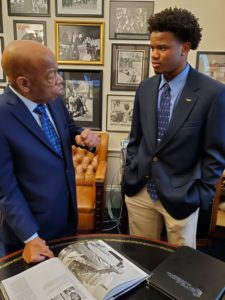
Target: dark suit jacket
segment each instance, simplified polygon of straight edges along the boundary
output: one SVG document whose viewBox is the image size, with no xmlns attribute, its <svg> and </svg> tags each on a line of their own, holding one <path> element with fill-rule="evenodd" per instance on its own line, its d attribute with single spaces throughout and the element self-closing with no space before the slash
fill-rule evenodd
<svg viewBox="0 0 225 300">
<path fill-rule="evenodd" d="M 74 136 L 82 131 L 82 128 L 76 126 L 70 118 L 61 98 L 58 98 L 48 105 L 56 126 L 62 143 L 64 159 L 60 158 L 51 145 L 44 133 L 22 101 L 7 87 L 5 93 L 0 96 L 0 209 L 3 215 L 1 226 L 1 238 L 4 243 L 9 244 L 16 244 L 29 238 L 33 233 L 37 232 L 41 238 L 48 240 L 76 233 L 77 217 L 75 182 L 74 170 L 72 160 L 71 145 L 74 140 Z"/>
<path fill-rule="evenodd" d="M 215 184 L 223 171 L 225 164 L 225 85 L 214 80 L 209 77 L 202 74 L 191 68 L 187 80 L 182 93 L 173 113 L 168 129 L 161 143 L 157 146 L 156 142 L 157 134 L 157 107 L 158 89 L 160 81 L 160 76 L 158 75 L 144 81 L 140 85 L 136 93 L 130 139 L 127 149 L 127 157 L 123 180 L 123 191 L 129 196 L 135 195 L 146 183 L 148 177 L 151 177 L 155 184 L 160 199 L 164 207 L 174 218 L 181 219 L 187 217 L 199 207 L 203 209 L 208 209 L 212 201 L 215 191 Z"/>
</svg>

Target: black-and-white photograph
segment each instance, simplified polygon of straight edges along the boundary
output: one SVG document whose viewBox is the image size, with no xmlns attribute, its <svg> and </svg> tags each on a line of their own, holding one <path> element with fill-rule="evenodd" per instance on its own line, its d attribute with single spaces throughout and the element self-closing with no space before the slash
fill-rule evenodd
<svg viewBox="0 0 225 300">
<path fill-rule="evenodd" d="M 142 67 L 144 56 L 144 55 L 143 51 L 118 51 L 117 68 L 118 72 L 117 73 L 117 83 L 120 84 L 136 84 L 140 83 L 142 76 Z"/>
<path fill-rule="evenodd" d="M 67 80 L 66 83 L 66 101 L 67 107 L 69 110 L 74 119 L 80 121 L 93 121 L 93 91 L 94 93 L 93 81 L 83 80 Z"/>
<path fill-rule="evenodd" d="M 0 94 L 3 94 L 5 89 L 5 86 L 0 86 Z"/>
<path fill-rule="evenodd" d="M 110 3 L 110 27 L 109 39 L 133 39 L 144 40 L 149 39 L 148 24 L 147 19 L 148 21 L 149 16 L 153 14 L 154 10 L 154 1 L 112 1 Z"/>
<path fill-rule="evenodd" d="M 148 77 L 149 67 L 149 63 L 150 47 L 147 45 L 138 45 L 116 44 L 112 44 L 112 52 L 111 85 L 111 90 L 135 90 L 139 84 L 142 80 Z"/>
<path fill-rule="evenodd" d="M 225 84 L 225 52 L 218 52 L 198 51 L 197 54 L 196 66 L 197 70 L 213 78 L 214 79 L 219 81 Z"/>
<path fill-rule="evenodd" d="M 102 86 L 102 71 L 92 70 L 60 70 L 60 73 L 64 79 L 65 84 L 64 87 L 64 99 L 67 107 L 72 117 L 77 123 L 84 127 L 88 127 L 97 130 L 101 130 L 101 120 Z"/>
<path fill-rule="evenodd" d="M 2 9 L 2 4 L 1 0 L 0 1 L 0 33 L 3 33 L 3 22 Z"/>
<path fill-rule="evenodd" d="M 70 16 L 89 17 L 103 17 L 103 10 L 104 0 L 56 0 L 56 5 L 55 3 L 56 11 L 56 16 Z"/>
<path fill-rule="evenodd" d="M 64 23 L 56 22 L 56 50 L 57 60 L 59 63 L 76 64 L 103 64 L 103 23 L 87 23 L 83 24 L 79 23 Z"/>
<path fill-rule="evenodd" d="M 46 21 L 35 21 L 21 20 L 19 21 L 15 20 L 13 21 L 14 31 L 14 39 L 17 40 L 33 40 L 41 43 L 45 45 L 47 45 L 46 31 Z"/>
<path fill-rule="evenodd" d="M 87 297 L 82 293 L 78 287 L 74 286 L 70 286 L 62 291 L 57 295 L 54 297 L 50 299 L 52 300 L 87 300 Z"/>
<path fill-rule="evenodd" d="M 1 60 L 2 55 L 4 48 L 4 38 L 2 37 L 0 37 L 0 62 Z M 3 71 L 2 67 L 0 65 L 0 82 L 4 82 L 6 81 L 6 77 L 4 72 Z"/>
<path fill-rule="evenodd" d="M 122 258 L 116 254 L 113 250 L 109 250 L 101 241 L 83 241 L 85 242 L 73 244 L 67 247 L 65 252 L 62 251 L 59 257 L 68 268 L 84 286 L 87 285 L 89 286 L 89 290 L 93 291 L 97 288 L 102 289 L 103 286 L 105 291 L 110 290 L 110 286 L 114 279 L 114 274 L 124 274 L 124 263 Z"/>
<path fill-rule="evenodd" d="M 130 131 L 133 109 L 134 97 L 133 95 L 127 96 L 129 95 L 107 95 L 107 125 L 106 127 L 107 131 L 111 131 L 128 132 Z"/>
<path fill-rule="evenodd" d="M 50 0 L 7 0 L 8 8 L 8 15 L 11 16 L 38 16 L 36 17 L 43 16 L 50 16 Z"/>
</svg>

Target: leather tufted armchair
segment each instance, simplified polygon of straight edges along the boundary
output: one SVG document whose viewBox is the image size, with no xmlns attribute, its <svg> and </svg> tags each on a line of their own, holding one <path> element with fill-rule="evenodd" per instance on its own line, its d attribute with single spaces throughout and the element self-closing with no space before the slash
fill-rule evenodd
<svg viewBox="0 0 225 300">
<path fill-rule="evenodd" d="M 104 187 L 106 175 L 107 164 L 108 142 L 109 137 L 108 133 L 104 132 L 95 132 L 100 138 L 100 143 L 97 148 L 95 153 L 92 153 L 84 149 L 74 146 L 72 147 L 73 157 L 73 161 L 75 169 L 76 175 L 77 202 L 78 208 L 78 233 L 102 232 L 104 214 L 105 202 L 104 191 Z"/>
</svg>

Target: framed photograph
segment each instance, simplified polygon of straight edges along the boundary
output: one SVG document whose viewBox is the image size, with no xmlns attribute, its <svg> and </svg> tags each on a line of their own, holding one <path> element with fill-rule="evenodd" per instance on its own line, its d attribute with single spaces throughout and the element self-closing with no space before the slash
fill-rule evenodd
<svg viewBox="0 0 225 300">
<path fill-rule="evenodd" d="M 199 71 L 225 84 L 225 52 L 215 52 L 197 51 L 196 69 Z"/>
<path fill-rule="evenodd" d="M 41 21 L 17 20 L 13 20 L 14 34 L 14 39 L 17 40 L 34 40 L 39 42 L 45 45 L 47 45 L 46 31 L 46 21 Z"/>
<path fill-rule="evenodd" d="M 74 17 L 72 16 L 81 17 L 103 17 L 104 13 L 104 7 L 103 9 L 104 0 L 75 0 L 77 1 L 69 0 L 56 0 L 55 3 L 56 12 L 56 16 L 65 16 Z"/>
<path fill-rule="evenodd" d="M 76 124 L 81 125 L 79 126 L 90 128 L 94 130 L 101 130 L 102 114 L 102 82 L 103 70 L 70 70 L 60 69 L 59 71 L 65 82 L 64 89 L 64 99 L 67 107 Z"/>
<path fill-rule="evenodd" d="M 0 62 L 2 58 L 2 54 L 4 49 L 4 41 L 3 37 L 0 37 Z M 0 82 L 4 82 L 6 81 L 6 77 L 4 72 L 3 71 L 2 67 L 0 65 Z"/>
<path fill-rule="evenodd" d="M 107 95 L 107 119 L 106 130 L 108 131 L 129 132 L 131 127 L 132 114 L 133 112 L 134 95 Z"/>
<path fill-rule="evenodd" d="M 149 69 L 150 49 L 149 45 L 124 44 L 112 44 L 112 56 L 111 79 L 111 90 L 127 90 L 131 91 L 136 90 L 137 87 L 142 80 L 148 78 L 149 73 Z"/>
<path fill-rule="evenodd" d="M 0 86 L 0 94 L 3 94 L 6 87 L 4 86 Z"/>
<path fill-rule="evenodd" d="M 104 22 L 87 22 L 55 21 L 56 41 L 56 55 L 58 63 L 63 64 L 74 64 L 97 65 L 103 65 L 104 59 Z"/>
<path fill-rule="evenodd" d="M 50 0 L 24 0 L 20 1 L 12 0 L 7 0 L 8 11 L 8 15 L 11 16 L 26 16 L 39 17 L 43 17 L 50 16 Z"/>
<path fill-rule="evenodd" d="M 3 22 L 2 9 L 2 4 L 1 0 L 0 1 L 0 33 L 3 33 Z"/>
<path fill-rule="evenodd" d="M 154 12 L 154 1 L 122 1 L 110 0 L 110 16 L 109 37 L 110 39 L 137 40 L 150 40 L 150 35 L 148 29 L 148 24 L 147 20 Z"/>
</svg>

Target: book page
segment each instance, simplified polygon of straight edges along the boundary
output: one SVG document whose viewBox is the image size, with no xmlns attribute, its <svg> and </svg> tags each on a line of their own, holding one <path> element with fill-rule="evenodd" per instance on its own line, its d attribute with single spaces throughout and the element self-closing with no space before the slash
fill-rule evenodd
<svg viewBox="0 0 225 300">
<path fill-rule="evenodd" d="M 113 295 L 118 295 L 122 292 L 124 292 L 146 278 L 149 275 L 139 268 L 104 242 L 100 240 L 90 240 L 88 241 L 82 241 L 76 242 L 66 247 L 60 252 L 59 257 L 68 268 L 86 288 L 96 300 L 108 299 Z"/>
<path fill-rule="evenodd" d="M 10 300 L 55 300 L 90 300 L 90 299 L 94 300 L 90 294 L 84 289 L 79 281 L 72 275 L 61 261 L 57 258 L 53 258 L 45 261 L 19 274 L 2 281 L 2 284 Z"/>
</svg>

